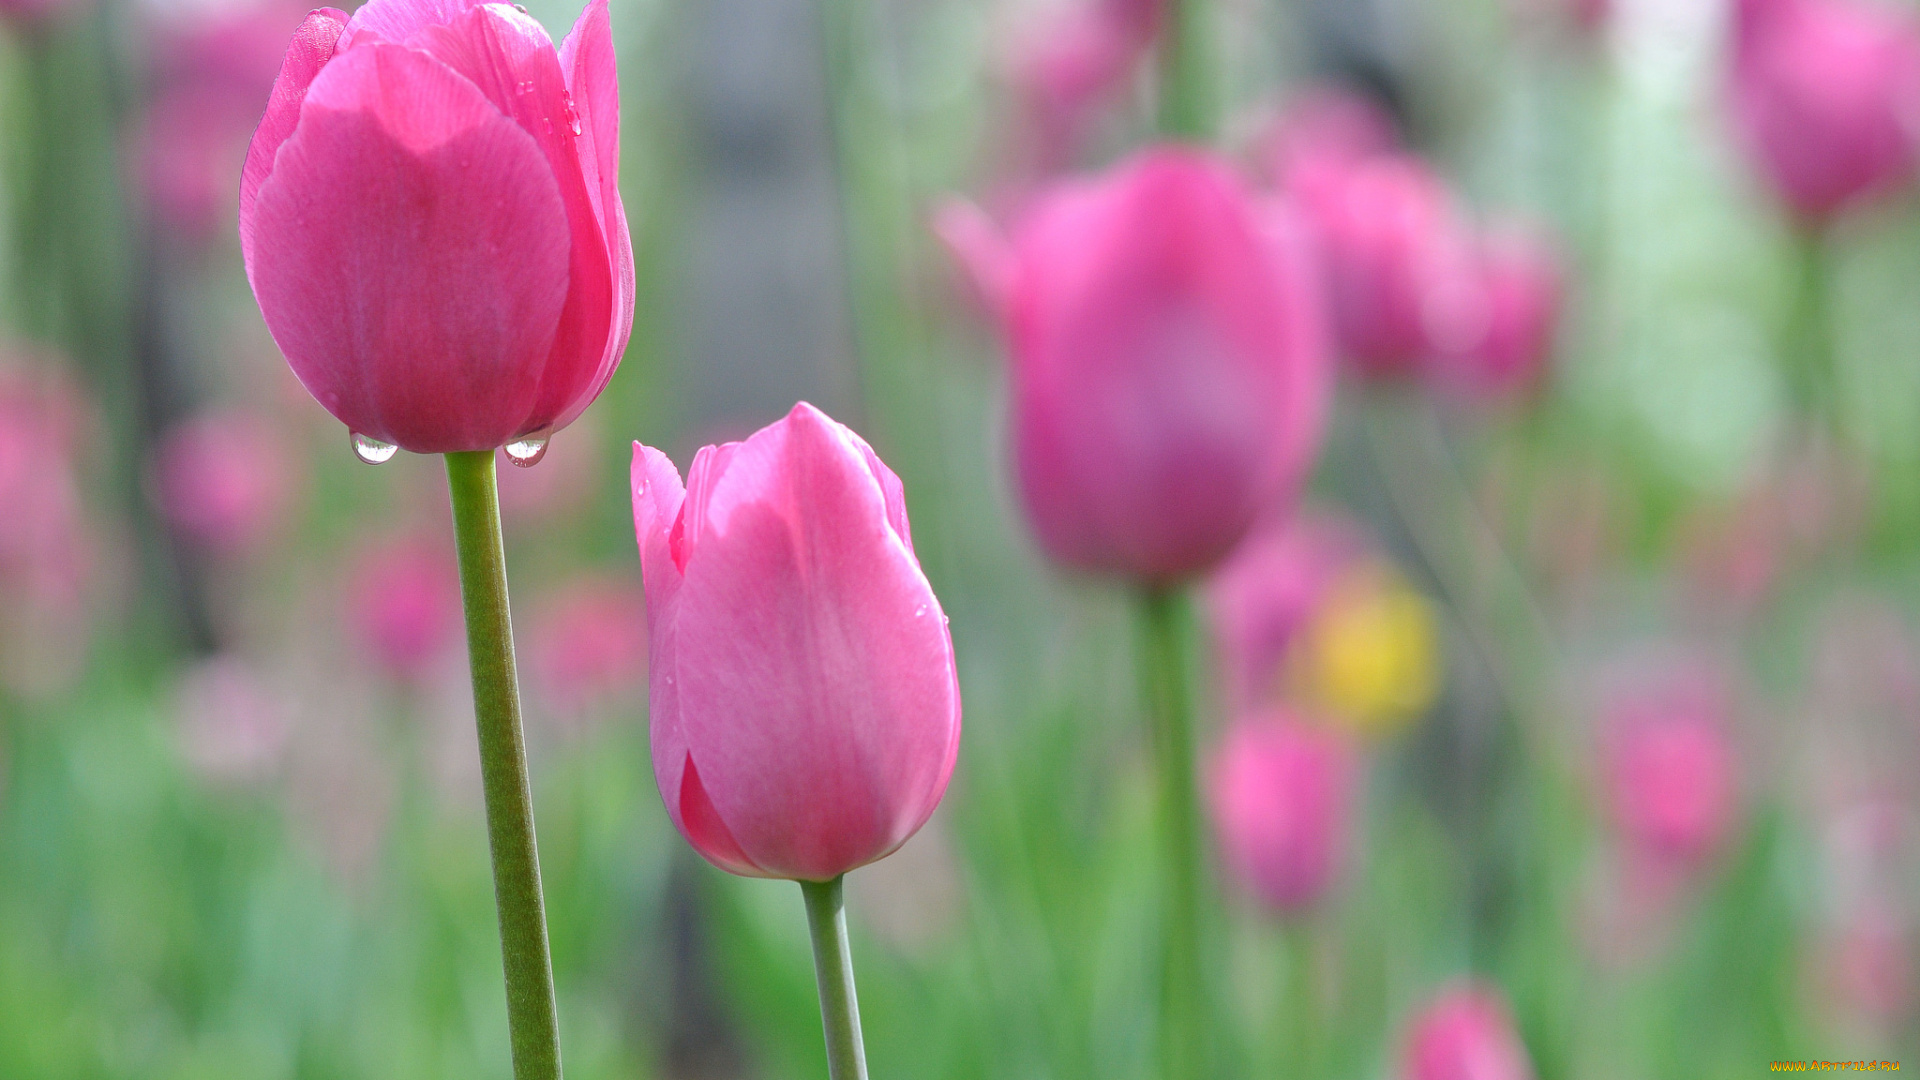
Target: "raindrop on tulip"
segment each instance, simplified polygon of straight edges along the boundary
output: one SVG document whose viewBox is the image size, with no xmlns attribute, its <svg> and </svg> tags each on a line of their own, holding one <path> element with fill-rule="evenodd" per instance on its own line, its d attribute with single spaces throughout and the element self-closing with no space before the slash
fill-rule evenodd
<svg viewBox="0 0 1920 1080">
<path fill-rule="evenodd" d="M 528 468 L 540 462 L 548 449 L 550 438 L 550 431 L 542 430 L 505 444 L 505 451 L 510 461 L 515 465 L 522 468 Z"/>
<path fill-rule="evenodd" d="M 563 94 L 563 100 L 567 122 L 573 135 L 578 136 L 582 134 L 583 130 L 582 124 L 570 94 Z"/>
<path fill-rule="evenodd" d="M 392 459 L 398 451 L 397 445 L 381 441 L 357 432 L 351 432 L 351 444 L 355 455 L 366 464 L 373 465 L 383 464 Z"/>
</svg>

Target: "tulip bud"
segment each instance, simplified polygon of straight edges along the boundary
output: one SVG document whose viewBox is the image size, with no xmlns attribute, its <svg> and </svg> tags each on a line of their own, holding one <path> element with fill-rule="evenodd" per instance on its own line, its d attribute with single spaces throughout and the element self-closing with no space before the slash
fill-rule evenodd
<svg viewBox="0 0 1920 1080">
<path fill-rule="evenodd" d="M 1440 352 L 1435 361 L 1435 373 L 1442 385 L 1471 398 L 1497 402 L 1526 396 L 1542 382 L 1555 349 L 1562 295 L 1561 273 L 1557 256 L 1542 237 L 1514 226 L 1498 230 L 1479 240 L 1473 294 L 1463 299 L 1478 307 L 1459 311 L 1465 318 L 1462 346 Z"/>
<path fill-rule="evenodd" d="M 1258 203 L 1224 164 L 1198 151 L 1165 147 L 1142 152 L 1106 175 L 1060 185 L 1037 200 L 982 293 L 1004 292 L 1011 364 L 1017 484 L 1042 548 L 1061 564 L 1149 583 L 1169 583 L 1205 570 L 1227 554 L 1260 515 L 1286 499 L 1306 474 L 1318 446 L 1329 382 L 1316 300 L 1287 215 L 1276 206 Z"/>
<path fill-rule="evenodd" d="M 1356 525 L 1332 515 L 1303 511 L 1294 517 L 1262 523 L 1234 552 L 1207 584 L 1206 606 L 1225 685 L 1229 709 L 1236 714 L 1261 708 L 1279 694 L 1289 652 L 1298 644 L 1334 581 L 1366 553 L 1367 541 Z"/>
<path fill-rule="evenodd" d="M 247 273 L 269 328 L 302 383 L 382 461 L 392 445 L 424 453 L 490 449 L 565 427 L 600 393 L 624 350 L 632 321 L 634 270 L 618 185 L 618 98 L 606 0 L 591 0 L 558 53 L 540 25 L 514 6 L 468 0 L 373 0 L 350 18 L 331 8 L 312 12 L 295 36 L 248 154 L 240 194 L 240 235 Z"/>
<path fill-rule="evenodd" d="M 206 548 L 225 553 L 246 553 L 271 536 L 283 521 L 295 483 L 294 463 L 277 430 L 261 417 L 241 411 L 217 411 L 191 420 L 170 431 L 159 449 L 154 478 L 155 492 L 162 511 L 177 532 Z"/>
<path fill-rule="evenodd" d="M 1349 746 L 1339 733 L 1303 724 L 1283 713 L 1272 713 L 1239 722 L 1217 752 L 1211 776 L 1211 802 L 1220 851 L 1228 869 L 1254 897 L 1278 913 L 1296 914 L 1321 900 L 1337 877 L 1351 842 L 1351 804 L 1358 765 Z"/>
<path fill-rule="evenodd" d="M 1735 6 L 1729 94 L 1735 129 L 1748 154 L 1787 205 L 1803 219 L 1815 223 L 1906 180 L 1912 175 L 1920 132 L 1920 28 L 1905 11 L 1862 0 L 1743 0 Z"/>
<path fill-rule="evenodd" d="M 944 792 L 959 750 L 960 700 L 947 621 L 914 555 L 901 482 L 858 436 L 805 403 L 744 441 L 699 450 L 684 485 L 674 465 L 657 450 L 635 444 L 633 498 L 647 609 L 651 742 L 657 782 L 670 816 L 683 835 L 710 862 L 736 874 L 823 882 L 888 855 L 924 825 Z"/>
<path fill-rule="evenodd" d="M 1494 987 L 1462 982 L 1444 990 L 1414 1019 L 1406 1046 L 1401 1075 L 1404 1080 L 1532 1080 L 1534 1070 L 1502 994 Z"/>
<path fill-rule="evenodd" d="M 1315 181 L 1315 186 L 1299 192 L 1317 244 L 1335 338 L 1343 357 L 1362 375 L 1375 378 L 1414 375 L 1435 351 L 1460 340 L 1463 324 L 1480 311 L 1469 234 L 1443 181 L 1423 162 L 1408 154 L 1374 156 Z"/>
<path fill-rule="evenodd" d="M 462 611 L 458 569 L 445 545 L 428 537 L 402 536 L 371 545 L 354 563 L 347 586 L 347 620 L 353 637 L 383 669 L 401 679 L 418 680 L 431 664 L 459 639 Z"/>
<path fill-rule="evenodd" d="M 1710 670 L 1685 668 L 1618 692 L 1605 707 L 1602 750 L 1610 812 L 1639 868 L 1654 873 L 1698 865 L 1718 849 L 1733 822 L 1736 805 L 1737 758 L 1726 727 L 1732 706 L 1728 687 Z"/>
</svg>

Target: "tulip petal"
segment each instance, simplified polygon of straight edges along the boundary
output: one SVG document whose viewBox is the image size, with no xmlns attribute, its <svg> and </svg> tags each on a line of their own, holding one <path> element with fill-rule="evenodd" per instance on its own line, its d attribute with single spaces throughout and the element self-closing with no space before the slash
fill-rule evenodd
<svg viewBox="0 0 1920 1080">
<path fill-rule="evenodd" d="M 591 393 L 559 419 L 559 426 L 568 423 L 606 386 L 624 353 L 631 335 L 636 284 L 631 238 L 619 188 L 619 85 L 607 0 L 590 0 L 561 46 L 559 55 L 583 135 L 577 150 L 606 240 L 613 291 L 612 325 Z"/>
<path fill-rule="evenodd" d="M 930 224 L 933 231 L 965 273 L 979 304 L 994 319 L 1004 318 L 1008 306 L 1016 262 L 1013 250 L 993 220 L 973 202 L 958 198 L 946 200 L 935 211 Z"/>
<path fill-rule="evenodd" d="M 582 138 L 573 129 L 580 121 L 571 101 L 559 58 L 545 30 L 529 16 L 505 4 L 485 3 L 470 8 L 448 24 L 423 27 L 409 43 L 424 48 L 474 83 L 486 97 L 530 135 L 545 154 L 566 206 L 572 242 L 569 270 L 571 285 L 542 378 L 540 395 L 527 421 L 526 430 L 559 426 L 563 410 L 577 403 L 581 408 L 594 397 L 581 391 L 599 377 L 612 321 L 614 286 L 601 221 L 578 153 Z"/>
<path fill-rule="evenodd" d="M 767 876 L 749 860 L 713 806 L 703 786 L 695 763 L 691 757 L 683 755 L 684 765 L 679 793 L 679 812 L 674 818 L 688 840 L 702 855 L 722 868 L 742 876 Z"/>
<path fill-rule="evenodd" d="M 688 559 L 675 628 L 679 648 L 704 662 L 681 669 L 681 722 L 692 759 L 700 762 L 707 796 L 748 859 L 766 875 L 820 880 L 884 856 L 924 823 L 951 773 L 959 723 L 959 705 L 944 617 L 919 566 L 894 532 L 884 498 L 850 432 L 803 404 L 784 421 L 737 445 L 714 480 L 704 506 L 705 523 Z"/>
<path fill-rule="evenodd" d="M 321 403 L 353 430 L 419 452 L 490 449 L 520 433 L 566 298 L 568 248 L 565 207 L 538 145 L 463 78 L 425 53 L 392 44 L 369 43 L 337 55 L 312 83 L 295 134 L 282 145 L 274 171 L 260 189 L 254 208 L 252 278 L 265 319 L 297 375 Z"/>
<path fill-rule="evenodd" d="M 633 507 L 646 601 L 650 681 L 649 722 L 656 779 L 669 813 L 683 834 L 689 831 L 682 818 L 683 798 L 680 788 L 685 771 L 686 741 L 681 731 L 675 645 L 672 624 L 682 577 L 669 552 L 669 533 L 681 516 L 685 493 L 676 467 L 662 452 L 635 442 L 631 474 Z"/>
<path fill-rule="evenodd" d="M 239 201 L 239 224 L 243 258 L 250 274 L 253 258 L 253 211 L 259 188 L 271 174 L 279 147 L 293 134 L 309 86 L 331 58 L 349 17 L 343 11 L 324 7 L 310 13 L 292 37 L 260 123 L 250 143 L 242 174 Z"/>
<path fill-rule="evenodd" d="M 450 23 L 484 0 L 372 0 L 355 12 L 341 37 L 338 47 L 344 49 L 361 41 L 364 33 L 369 40 L 377 39 L 395 43 L 405 43 L 425 27 Z"/>
</svg>

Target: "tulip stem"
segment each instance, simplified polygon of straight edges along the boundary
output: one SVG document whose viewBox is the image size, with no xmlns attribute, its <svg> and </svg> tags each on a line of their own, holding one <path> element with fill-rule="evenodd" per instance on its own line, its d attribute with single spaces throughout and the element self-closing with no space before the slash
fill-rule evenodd
<svg viewBox="0 0 1920 1080">
<path fill-rule="evenodd" d="M 492 450 L 448 453 L 446 457 L 465 612 L 486 811 L 502 946 L 514 1080 L 558 1080 L 561 1075 L 557 1017 L 511 629 L 494 457 Z"/>
<path fill-rule="evenodd" d="M 1205 0 L 1169 0 L 1161 10 L 1158 51 L 1159 81 L 1157 126 L 1161 135 L 1169 139 L 1204 141 L 1210 134 L 1208 79 L 1211 71 L 1206 54 Z"/>
<path fill-rule="evenodd" d="M 1163 1080 L 1198 1080 L 1206 1074 L 1204 1035 L 1207 1019 L 1201 960 L 1200 894 L 1202 870 L 1190 697 L 1182 638 L 1179 593 L 1151 588 L 1141 595 L 1139 607 L 1142 691 L 1153 735 L 1160 787 L 1163 910 L 1160 1050 Z"/>
<path fill-rule="evenodd" d="M 850 950 L 844 912 L 842 875 L 825 882 L 799 881 L 805 899 L 811 935 L 831 1080 L 866 1080 L 867 1073 Z"/>
<path fill-rule="evenodd" d="M 1796 234 L 1794 241 L 1796 291 L 1790 317 L 1786 355 L 1790 388 L 1808 426 L 1816 431 L 1824 425 L 1837 437 L 1840 429 L 1833 353 L 1826 235 L 1819 228 L 1807 225 Z"/>
</svg>

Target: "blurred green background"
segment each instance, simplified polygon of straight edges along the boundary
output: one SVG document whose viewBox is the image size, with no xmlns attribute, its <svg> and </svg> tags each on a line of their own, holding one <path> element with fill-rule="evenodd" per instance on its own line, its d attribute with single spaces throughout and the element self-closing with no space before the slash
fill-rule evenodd
<svg viewBox="0 0 1920 1080">
<path fill-rule="evenodd" d="M 1524 211 L 1557 227 L 1569 256 L 1569 298 L 1553 374 L 1539 400 L 1491 413 L 1345 387 L 1309 501 L 1363 522 L 1430 611 L 1438 693 L 1398 731 L 1371 744 L 1353 855 L 1333 897 L 1285 927 L 1221 886 L 1222 1018 L 1248 1076 L 1297 1076 L 1284 1001 L 1304 955 L 1324 982 L 1320 1076 L 1395 1076 L 1406 1018 L 1448 980 L 1473 972 L 1505 990 L 1540 1079 L 1748 1077 L 1778 1058 L 1913 1058 L 1920 1044 L 1910 970 L 1920 877 L 1920 641 L 1914 623 L 1920 556 L 1920 222 L 1910 190 L 1842 219 L 1826 242 L 1841 468 L 1798 444 L 1788 382 L 1802 248 L 1728 136 L 1721 102 L 1726 11 L 1711 0 L 1639 0 L 1584 37 L 1550 11 L 1497 0 L 1221 0 L 1207 8 L 1222 146 L 1245 153 L 1281 102 L 1326 79 L 1375 92 L 1477 211 Z M 0 49 L 5 272 L 0 289 L 0 493 L 0 710 L 0 1078 L 507 1077 L 504 1005 L 460 629 L 447 619 L 451 540 L 440 462 L 408 455 L 369 469 L 287 372 L 247 291 L 232 222 L 239 159 L 300 8 L 243 0 L 78 0 L 49 12 L 10 12 Z M 825 1074 L 800 895 L 786 884 L 728 878 L 691 854 L 662 813 L 646 754 L 644 642 L 625 468 L 633 439 L 689 454 L 772 421 L 803 396 L 863 433 L 905 481 L 919 554 L 951 618 L 966 705 L 961 763 L 936 819 L 898 855 L 850 877 L 849 909 L 874 1076 L 1014 1080 L 1146 1078 L 1153 1003 L 1152 779 L 1139 721 L 1125 596 L 1043 566 L 1009 493 L 1001 352 L 925 224 L 937 198 L 1003 183 L 1021 118 L 1008 67 L 1039 0 L 614 0 L 624 116 L 623 184 L 640 280 L 634 342 L 606 394 L 536 468 L 502 478 L 566 1064 L 572 1077 L 806 1078 Z M 1738 819 L 1712 860 L 1649 911 L 1624 895 L 1595 752 L 1600 686 L 1647 657 L 1708 656 L 1737 680 Z M 1100 166 L 1151 137 L 1150 72 L 1104 103 L 1075 161 Z M 167 451 L 195 423 L 208 435 L 188 470 L 233 464 L 207 528 L 169 509 Z M 1797 497 L 1845 535 L 1792 552 Z M 1862 812 L 1893 822 L 1887 843 L 1851 843 Z M 1875 933 L 1856 935 L 1858 880 L 1873 882 Z M 557 38 L 577 12 L 546 0 L 528 4 Z M 1222 726 L 1218 691 L 1205 687 L 1204 739 Z M 1213 670 L 1199 617 L 1192 620 L 1197 670 Z"/>
</svg>

